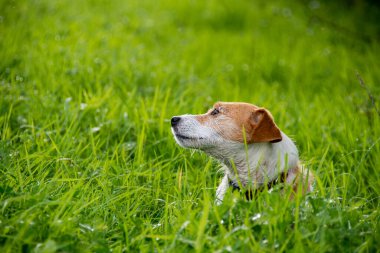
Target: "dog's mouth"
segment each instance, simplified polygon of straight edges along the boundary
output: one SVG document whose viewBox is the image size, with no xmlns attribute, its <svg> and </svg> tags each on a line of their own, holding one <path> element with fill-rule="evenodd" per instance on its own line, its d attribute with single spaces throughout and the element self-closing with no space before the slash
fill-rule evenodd
<svg viewBox="0 0 380 253">
<path fill-rule="evenodd" d="M 176 133 L 175 136 L 180 139 L 191 140 L 196 140 L 203 139 L 203 137 L 194 137 L 186 136 L 179 134 Z"/>
</svg>

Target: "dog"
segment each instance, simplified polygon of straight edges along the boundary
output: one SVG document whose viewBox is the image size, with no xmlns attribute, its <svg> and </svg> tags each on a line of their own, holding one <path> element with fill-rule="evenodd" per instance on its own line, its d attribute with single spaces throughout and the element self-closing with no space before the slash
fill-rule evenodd
<svg viewBox="0 0 380 253">
<path fill-rule="evenodd" d="M 217 102 L 206 114 L 194 115 L 187 114 L 171 117 L 171 129 L 177 143 L 182 147 L 200 150 L 220 161 L 223 165 L 224 175 L 216 192 L 216 203 L 221 204 L 228 189 L 237 190 L 245 193 L 246 198 L 250 200 L 259 192 L 265 189 L 271 190 L 276 184 L 290 184 L 293 191 L 290 197 L 293 198 L 301 186 L 302 195 L 313 190 L 312 184 L 314 180 L 312 173 L 304 168 L 299 161 L 299 157 L 297 147 L 289 137 L 278 128 L 270 112 L 266 109 L 248 103 L 236 102 Z"/>
</svg>

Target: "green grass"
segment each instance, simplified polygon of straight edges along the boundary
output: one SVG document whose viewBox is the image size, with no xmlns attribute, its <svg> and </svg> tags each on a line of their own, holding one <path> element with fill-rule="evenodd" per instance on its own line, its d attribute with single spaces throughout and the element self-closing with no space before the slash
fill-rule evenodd
<svg viewBox="0 0 380 253">
<path fill-rule="evenodd" d="M 355 7 L 325 2 L 249 1 L 64 1 L 2 1 L 0 5 L 0 251 L 5 252 L 237 252 L 379 252 L 380 230 L 379 198 L 380 194 L 380 118 L 354 73 L 359 72 L 380 108 L 380 86 L 379 7 L 366 7 L 360 0 Z M 245 101 L 266 107 L 271 111 L 281 129 L 295 140 L 306 165 L 316 173 L 317 179 L 314 192 L 305 197 L 289 201 L 278 192 L 264 192 L 254 201 L 248 202 L 235 194 L 228 194 L 222 206 L 212 204 L 220 177 L 217 163 L 202 153 L 185 150 L 177 146 L 171 135 L 169 119 L 174 115 L 203 112 L 217 101 Z"/>
</svg>

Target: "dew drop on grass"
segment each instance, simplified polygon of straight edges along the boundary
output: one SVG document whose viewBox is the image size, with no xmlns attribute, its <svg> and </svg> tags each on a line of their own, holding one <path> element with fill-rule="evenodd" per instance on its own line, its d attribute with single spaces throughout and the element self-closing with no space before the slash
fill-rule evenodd
<svg viewBox="0 0 380 253">
<path fill-rule="evenodd" d="M 72 99 L 71 97 L 67 97 L 65 100 L 64 105 L 64 110 L 67 111 L 68 110 L 70 106 L 70 101 L 71 103 Z"/>
<path fill-rule="evenodd" d="M 229 245 L 225 247 L 225 250 L 229 252 L 232 252 L 232 247 Z"/>
<path fill-rule="evenodd" d="M 262 215 L 259 213 L 255 214 L 251 219 L 253 221 L 255 221 L 261 218 Z"/>
<path fill-rule="evenodd" d="M 181 231 L 185 229 L 190 223 L 190 221 L 186 220 L 188 221 L 186 221 L 181 225 L 180 230 Z"/>
<path fill-rule="evenodd" d="M 56 252 L 57 250 L 57 245 L 55 241 L 50 239 L 48 239 L 48 240 L 41 244 L 42 243 L 37 244 L 35 248 L 35 251 L 40 252 Z"/>
<path fill-rule="evenodd" d="M 128 141 L 130 142 L 125 142 L 123 145 L 123 147 L 127 150 L 131 150 L 135 148 L 136 146 L 136 142 L 132 141 Z"/>
<path fill-rule="evenodd" d="M 155 224 L 151 227 L 154 229 L 155 229 L 162 226 L 162 224 L 160 223 L 156 223 L 158 224 Z"/>
<path fill-rule="evenodd" d="M 17 157 L 19 153 L 20 152 L 16 151 L 11 153 L 8 155 L 11 157 Z"/>
<path fill-rule="evenodd" d="M 58 157 L 57 161 L 71 161 L 71 158 L 63 157 L 59 158 Z"/>
<path fill-rule="evenodd" d="M 85 230 L 82 230 L 84 233 L 86 229 L 88 231 L 90 232 L 94 232 L 95 229 L 89 225 L 87 224 L 79 223 L 79 226 Z"/>
<path fill-rule="evenodd" d="M 98 132 L 100 131 L 101 127 L 94 127 L 92 128 L 91 129 L 92 134 L 93 133 Z"/>
<path fill-rule="evenodd" d="M 62 224 L 64 222 L 60 219 L 59 219 L 54 222 L 54 223 L 58 225 Z"/>
<path fill-rule="evenodd" d="M 18 116 L 17 118 L 17 122 L 18 121 L 20 125 L 25 125 L 27 122 L 26 118 L 22 116 Z M 21 129 L 21 126 L 20 127 Z"/>
<path fill-rule="evenodd" d="M 22 76 L 16 75 L 16 81 L 21 82 L 23 82 L 24 78 Z"/>
<path fill-rule="evenodd" d="M 245 225 L 240 225 L 242 226 L 237 226 L 233 228 L 231 232 L 234 233 L 241 230 L 245 231 L 243 230 L 248 230 L 249 228 Z"/>
</svg>

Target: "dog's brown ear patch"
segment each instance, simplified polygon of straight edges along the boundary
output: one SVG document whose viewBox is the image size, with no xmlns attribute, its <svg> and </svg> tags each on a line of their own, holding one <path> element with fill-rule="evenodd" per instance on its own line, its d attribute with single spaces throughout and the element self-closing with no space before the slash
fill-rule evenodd
<svg viewBox="0 0 380 253">
<path fill-rule="evenodd" d="M 256 142 L 271 142 L 273 143 L 281 141 L 282 139 L 281 133 L 279 129 L 274 122 L 273 118 L 269 112 L 265 109 L 258 109 L 253 112 L 250 120 L 251 120 L 252 129 L 250 134 L 251 136 L 251 142 L 255 143 Z"/>
</svg>

